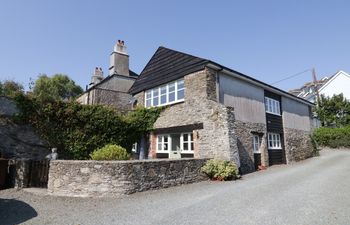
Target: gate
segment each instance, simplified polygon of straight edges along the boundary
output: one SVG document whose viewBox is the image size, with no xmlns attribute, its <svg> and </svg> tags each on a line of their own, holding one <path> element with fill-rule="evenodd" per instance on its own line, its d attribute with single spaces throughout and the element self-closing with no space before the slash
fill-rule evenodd
<svg viewBox="0 0 350 225">
<path fill-rule="evenodd" d="M 29 177 L 28 186 L 31 187 L 47 188 L 48 180 L 49 168 L 50 160 L 41 160 L 39 161 L 31 161 L 30 166 L 29 173 Z"/>
</svg>

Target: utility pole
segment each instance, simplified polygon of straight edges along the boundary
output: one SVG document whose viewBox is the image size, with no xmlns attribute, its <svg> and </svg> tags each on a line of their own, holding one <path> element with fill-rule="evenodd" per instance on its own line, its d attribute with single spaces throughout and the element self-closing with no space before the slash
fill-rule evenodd
<svg viewBox="0 0 350 225">
<path fill-rule="evenodd" d="M 312 71 L 313 80 L 313 84 L 315 89 L 316 97 L 316 101 L 319 106 L 320 101 L 320 97 L 319 94 L 317 81 L 315 68 L 313 68 Z"/>
<path fill-rule="evenodd" d="M 316 107 L 319 108 L 320 106 L 320 97 L 318 87 L 318 82 L 317 80 L 315 68 L 312 69 L 313 85 L 315 90 L 316 98 L 316 105 L 317 103 Z M 324 125 L 324 123 L 323 118 L 320 118 L 320 114 L 319 116 L 318 114 L 317 117 L 322 120 L 321 121 L 322 125 Z"/>
</svg>

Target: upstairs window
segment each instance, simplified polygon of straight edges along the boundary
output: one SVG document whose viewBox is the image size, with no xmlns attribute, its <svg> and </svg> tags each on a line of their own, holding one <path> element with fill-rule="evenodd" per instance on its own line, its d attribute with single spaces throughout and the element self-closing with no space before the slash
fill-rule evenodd
<svg viewBox="0 0 350 225">
<path fill-rule="evenodd" d="M 180 79 L 175 81 L 146 91 L 145 94 L 145 105 L 146 107 L 155 106 L 162 106 L 184 101 L 184 89 L 185 91 L 184 83 L 184 79 Z"/>
<path fill-rule="evenodd" d="M 265 109 L 267 113 L 269 113 L 277 115 L 281 115 L 280 110 L 280 102 L 277 100 L 267 97 L 265 97 Z"/>
</svg>

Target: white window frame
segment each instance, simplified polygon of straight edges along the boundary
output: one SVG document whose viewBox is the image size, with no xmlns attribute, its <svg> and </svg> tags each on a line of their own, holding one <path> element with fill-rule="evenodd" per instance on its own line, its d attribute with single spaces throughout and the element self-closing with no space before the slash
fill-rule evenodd
<svg viewBox="0 0 350 225">
<path fill-rule="evenodd" d="M 281 116 L 279 115 L 281 115 L 280 102 L 277 100 L 267 97 L 265 97 L 265 110 L 266 112 L 272 114 Z"/>
<path fill-rule="evenodd" d="M 159 153 L 169 153 L 171 149 L 172 143 L 172 134 L 158 134 L 156 138 L 156 152 Z M 193 133 L 191 132 L 187 133 L 180 133 L 180 150 L 181 154 L 192 154 L 194 153 L 194 149 L 192 149 L 192 143 L 194 146 Z M 164 138 L 166 135 L 168 138 L 168 143 L 167 141 L 168 146 L 168 150 L 164 150 L 164 143 L 165 145 Z M 184 150 L 184 144 L 187 143 L 188 145 L 188 150 Z M 184 141 L 184 135 L 188 135 L 188 140 L 186 141 Z M 159 137 L 161 137 L 161 142 L 160 144 L 159 141 Z M 161 148 L 160 150 L 159 146 L 161 143 Z"/>
<path fill-rule="evenodd" d="M 178 91 L 184 90 L 185 92 L 185 85 L 183 85 L 183 88 L 178 89 L 178 84 L 181 82 L 185 83 L 183 78 L 180 79 L 176 80 L 160 86 L 156 87 L 152 89 L 146 90 L 144 96 L 145 98 L 144 103 L 145 107 L 152 107 L 169 105 L 181 102 L 184 102 L 185 95 L 182 99 L 178 99 Z M 174 93 L 175 98 L 174 101 L 170 101 L 169 98 L 169 86 L 171 85 L 174 84 L 174 91 L 170 93 Z M 163 88 L 166 87 L 166 101 L 165 103 L 161 103 L 161 89 Z M 154 105 L 154 97 L 155 99 L 154 93 L 157 92 L 158 90 L 158 104 L 156 105 Z M 150 100 L 150 104 L 147 104 L 147 101 Z M 150 95 L 148 99 L 147 94 L 151 94 Z"/>
<path fill-rule="evenodd" d="M 278 133 L 268 133 L 268 149 L 276 149 L 281 150 L 282 148 L 281 135 Z"/>
<path fill-rule="evenodd" d="M 170 146 L 171 146 L 171 142 L 170 135 L 166 134 L 161 134 L 163 135 L 157 135 L 157 143 L 156 152 L 162 153 L 166 153 L 169 152 Z M 164 147 L 166 143 L 168 146 L 167 150 L 164 150 Z M 164 137 L 167 137 L 167 142 L 164 141 Z M 161 143 L 159 143 L 159 137 L 161 137 Z M 161 149 L 159 149 L 159 144 L 161 144 Z"/>
<path fill-rule="evenodd" d="M 193 133 L 181 133 L 180 140 L 181 153 L 194 153 L 194 149 L 192 149 L 192 144 L 194 145 L 193 137 Z M 185 142 L 188 146 L 188 149 L 186 150 L 185 151 L 184 146 Z M 187 135 L 188 138 L 186 142 L 184 139 L 184 135 Z"/>
<path fill-rule="evenodd" d="M 260 148 L 261 141 L 261 137 L 259 135 L 255 134 L 253 136 L 253 153 L 261 153 Z"/>
</svg>

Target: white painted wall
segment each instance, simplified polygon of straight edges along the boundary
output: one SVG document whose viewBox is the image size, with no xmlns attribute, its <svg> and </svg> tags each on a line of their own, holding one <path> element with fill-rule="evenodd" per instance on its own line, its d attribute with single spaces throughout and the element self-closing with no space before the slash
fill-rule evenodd
<svg viewBox="0 0 350 225">
<path fill-rule="evenodd" d="M 234 107 L 235 119 L 241 121 L 245 122 L 260 123 L 266 123 L 265 107 L 264 102 L 264 90 L 247 82 L 222 73 L 219 73 L 219 102 L 227 106 Z"/>
<path fill-rule="evenodd" d="M 343 93 L 344 97 L 350 100 L 350 75 L 343 71 L 339 71 L 338 73 L 333 76 L 330 80 L 319 89 L 319 93 L 331 97 L 335 94 L 338 94 Z"/>
</svg>

